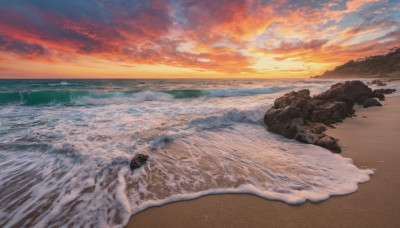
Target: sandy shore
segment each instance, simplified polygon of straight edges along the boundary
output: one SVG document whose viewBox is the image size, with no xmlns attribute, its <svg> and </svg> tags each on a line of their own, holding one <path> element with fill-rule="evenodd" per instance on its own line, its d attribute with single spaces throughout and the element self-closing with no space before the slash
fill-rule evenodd
<svg viewBox="0 0 400 228">
<path fill-rule="evenodd" d="M 329 130 L 327 134 L 340 139 L 340 145 L 344 145 L 342 156 L 351 158 L 358 167 L 367 167 L 377 169 L 369 182 L 359 185 L 359 190 L 355 193 L 349 195 L 332 197 L 325 201 L 318 203 L 307 202 L 298 206 L 293 206 L 277 201 L 266 200 L 255 196 L 244 194 L 234 194 L 212 195 L 189 201 L 182 201 L 148 209 L 132 217 L 127 227 L 278 227 L 400 227 L 400 95 L 388 95 L 386 101 L 382 102 L 383 106 L 357 110 L 357 117 L 345 120 L 334 129 Z"/>
</svg>

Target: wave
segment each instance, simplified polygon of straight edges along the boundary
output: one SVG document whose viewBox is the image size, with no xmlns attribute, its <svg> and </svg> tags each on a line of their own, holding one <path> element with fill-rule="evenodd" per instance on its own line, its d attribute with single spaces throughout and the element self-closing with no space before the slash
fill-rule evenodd
<svg viewBox="0 0 400 228">
<path fill-rule="evenodd" d="M 82 92 L 78 91 L 33 91 L 31 92 L 18 92 L 4 93 L 0 93 L 0 104 L 15 103 L 21 103 L 27 105 L 36 105 L 54 103 L 70 103 L 73 98 L 78 97 L 87 96 L 91 93 L 83 91 Z"/>
<path fill-rule="evenodd" d="M 165 93 L 170 94 L 174 96 L 174 98 L 178 99 L 187 98 L 196 98 L 202 96 L 202 90 L 168 90 L 166 91 L 162 91 Z"/>
<path fill-rule="evenodd" d="M 111 93 L 112 95 L 104 97 L 89 96 L 85 96 L 78 99 L 72 99 L 72 103 L 76 105 L 102 105 L 117 104 L 132 103 L 136 103 L 148 101 L 165 101 L 175 99 L 172 95 L 161 92 L 141 91 L 143 92 L 115 92 Z"/>
<path fill-rule="evenodd" d="M 261 107 L 251 110 L 241 110 L 235 109 L 228 111 L 221 115 L 214 115 L 201 118 L 197 118 L 190 121 L 188 127 L 189 128 L 195 127 L 196 129 L 200 130 L 223 126 L 228 126 L 235 123 L 250 123 L 254 124 L 260 122 L 264 114 L 267 109 L 266 107 Z"/>
<path fill-rule="evenodd" d="M 66 86 L 79 85 L 78 83 L 74 83 L 62 81 L 63 82 L 55 83 L 48 83 L 48 86 Z"/>
<path fill-rule="evenodd" d="M 244 110 L 234 109 L 226 111 L 219 115 L 211 115 L 190 120 L 187 126 L 180 129 L 174 129 L 169 132 L 164 132 L 154 139 L 150 145 L 149 144 L 149 149 L 159 148 L 164 146 L 168 143 L 173 141 L 179 138 L 184 137 L 191 135 L 197 131 L 208 130 L 206 129 L 222 128 L 230 126 L 236 124 L 240 123 L 249 124 L 260 124 L 264 114 L 268 108 L 268 106 L 260 106 L 252 109 Z"/>
<path fill-rule="evenodd" d="M 203 96 L 208 97 L 228 97 L 247 96 L 263 94 L 268 94 L 296 88 L 297 87 L 291 86 L 289 87 L 279 87 L 257 88 L 252 88 L 230 89 L 216 89 L 194 90 L 174 90 L 162 91 L 164 92 L 173 95 L 176 99 L 183 98 L 195 98 Z"/>
<path fill-rule="evenodd" d="M 60 81 L 62 82 L 47 82 L 29 83 L 25 84 L 24 86 L 44 87 L 61 87 L 72 86 L 76 87 L 77 86 L 85 86 L 85 84 L 78 83 L 74 82 Z"/>
<path fill-rule="evenodd" d="M 52 105 L 56 104 L 77 105 L 88 105 L 92 104 L 97 105 L 105 104 L 122 103 L 129 101 L 134 102 L 138 102 L 158 100 L 164 100 L 173 99 L 172 95 L 160 92 L 155 92 L 145 91 L 141 92 L 137 91 L 117 92 L 100 93 L 85 91 L 66 91 L 56 90 L 54 91 L 38 91 L 22 92 L 0 93 L 0 105 L 12 103 L 17 103 L 30 106 L 33 105 Z"/>
<path fill-rule="evenodd" d="M 90 105 L 115 104 L 115 103 L 119 104 L 127 102 L 137 102 L 161 100 L 162 101 L 174 99 L 179 99 L 205 97 L 229 97 L 246 96 L 275 93 L 286 90 L 294 89 L 296 87 L 271 87 L 267 88 L 253 88 L 231 89 L 217 89 L 195 90 L 167 90 L 158 92 L 137 90 L 117 92 L 101 92 L 83 91 L 61 90 L 45 90 L 16 92 L 6 92 L 0 93 L 0 105 L 12 103 L 17 103 L 25 105 L 52 105 L 56 104 L 79 105 Z M 61 85 L 65 82 L 57 83 L 57 84 Z"/>
<path fill-rule="evenodd" d="M 202 94 L 208 97 L 229 97 L 242 96 L 246 96 L 264 94 L 269 94 L 292 89 L 297 88 L 293 86 L 288 86 L 290 87 L 277 87 L 257 88 L 252 88 L 232 89 L 212 89 L 202 90 Z"/>
</svg>

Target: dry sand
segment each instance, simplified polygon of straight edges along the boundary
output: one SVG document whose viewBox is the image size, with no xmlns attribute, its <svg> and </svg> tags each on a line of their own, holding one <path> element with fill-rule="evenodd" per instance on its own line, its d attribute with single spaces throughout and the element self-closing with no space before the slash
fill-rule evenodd
<svg viewBox="0 0 400 228">
<path fill-rule="evenodd" d="M 148 209 L 133 216 L 127 227 L 264 227 L 400 227 L 400 95 L 388 95 L 386 101 L 382 102 L 383 106 L 357 110 L 356 117 L 350 118 L 339 124 L 336 129 L 328 130 L 327 134 L 340 139 L 340 145 L 347 145 L 342 147 L 342 156 L 351 158 L 358 167 L 364 166 L 377 169 L 369 182 L 359 185 L 359 190 L 355 193 L 349 195 L 332 197 L 325 201 L 318 203 L 307 202 L 298 206 L 293 206 L 277 201 L 266 200 L 256 196 L 244 194 L 233 194 L 211 195 L 188 201 L 182 201 Z"/>
</svg>

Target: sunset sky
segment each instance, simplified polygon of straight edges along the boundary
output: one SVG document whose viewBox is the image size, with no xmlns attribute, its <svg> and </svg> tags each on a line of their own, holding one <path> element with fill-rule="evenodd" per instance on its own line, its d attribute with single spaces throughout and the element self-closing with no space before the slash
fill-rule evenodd
<svg viewBox="0 0 400 228">
<path fill-rule="evenodd" d="M 253 78 L 264 77 L 309 77 L 323 72 L 348 61 L 369 55 L 384 54 L 391 48 L 400 45 L 400 1 L 394 0 L 305 1 L 243 0 L 167 0 L 160 1 L 125 0 L 0 0 L 0 78 L 185 78 L 204 77 L 208 78 L 233 77 Z"/>
</svg>

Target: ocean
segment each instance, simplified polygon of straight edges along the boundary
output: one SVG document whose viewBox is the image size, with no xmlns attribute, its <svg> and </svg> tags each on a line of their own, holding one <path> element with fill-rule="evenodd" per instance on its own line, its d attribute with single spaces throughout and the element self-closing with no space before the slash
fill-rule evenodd
<svg viewBox="0 0 400 228">
<path fill-rule="evenodd" d="M 295 205 L 308 201 L 317 202 L 327 199 L 331 196 L 348 194 L 357 190 L 358 184 L 369 180 L 373 170 L 366 168 L 360 169 L 353 165 L 352 160 L 317 146 L 300 143 L 269 132 L 262 121 L 264 114 L 278 97 L 293 90 L 310 89 L 313 95 L 326 90 L 339 80 L 291 79 L 266 79 L 214 80 L 208 79 L 164 80 L 160 79 L 104 80 L 63 80 L 0 80 L 0 227 L 60 227 L 64 226 L 101 227 L 124 227 L 132 215 L 150 207 L 176 201 L 192 199 L 208 194 L 231 193 L 251 193 L 267 199 L 278 200 Z M 131 159 L 140 152 L 151 157 L 144 166 L 132 172 L 129 166 Z"/>
</svg>

